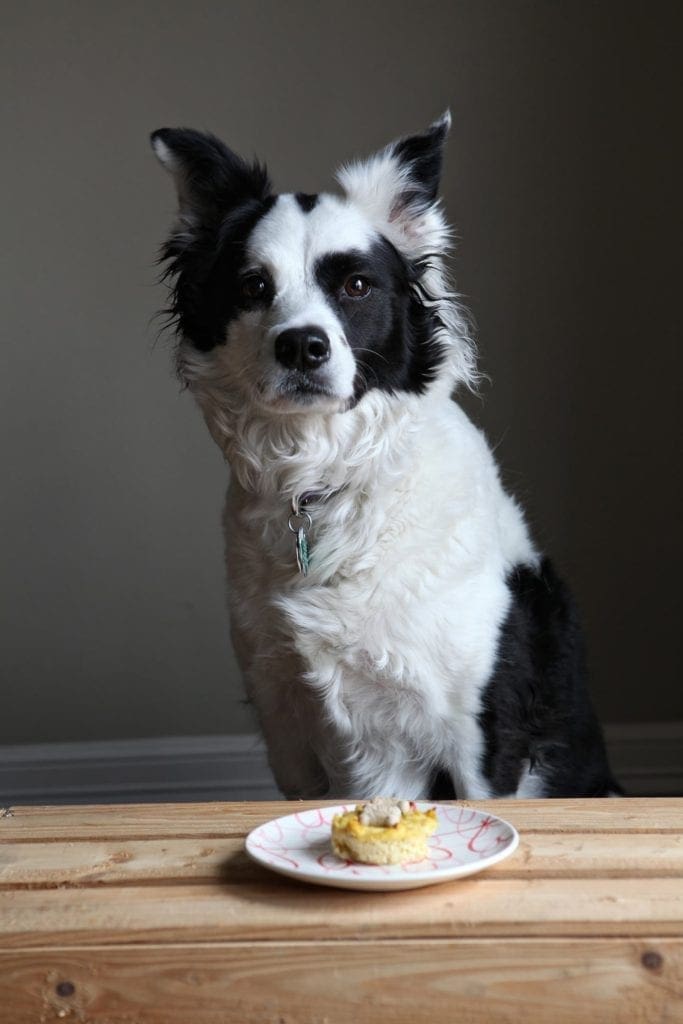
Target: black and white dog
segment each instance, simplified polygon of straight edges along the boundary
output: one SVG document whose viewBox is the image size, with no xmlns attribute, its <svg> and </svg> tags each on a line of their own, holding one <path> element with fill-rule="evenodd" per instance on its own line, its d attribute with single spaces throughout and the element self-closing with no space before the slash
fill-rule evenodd
<svg viewBox="0 0 683 1024">
<path fill-rule="evenodd" d="M 161 254 L 173 285 L 171 310 L 179 331 L 178 365 L 231 469 L 225 528 L 234 645 L 265 736 L 276 781 L 287 797 L 396 795 L 402 798 L 599 796 L 615 792 L 599 726 L 587 694 L 581 636 L 572 600 L 550 565 L 534 548 L 520 508 L 503 489 L 488 443 L 452 399 L 453 390 L 476 381 L 475 356 L 465 319 L 448 282 L 444 261 L 450 237 L 437 197 L 443 145 L 451 121 L 447 114 L 421 134 L 403 138 L 364 162 L 348 165 L 337 174 L 342 194 L 274 194 L 263 166 L 246 163 L 212 135 L 166 128 L 152 134 L 152 148 L 177 185 L 180 216 Z"/>
</svg>

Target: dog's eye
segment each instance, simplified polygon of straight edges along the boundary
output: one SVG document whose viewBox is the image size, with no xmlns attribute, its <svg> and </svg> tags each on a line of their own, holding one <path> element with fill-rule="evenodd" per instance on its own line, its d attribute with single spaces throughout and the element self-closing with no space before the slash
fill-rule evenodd
<svg viewBox="0 0 683 1024">
<path fill-rule="evenodd" d="M 344 290 L 347 296 L 354 298 L 359 298 L 367 296 L 371 289 L 370 283 L 363 277 L 359 275 L 353 275 L 345 281 Z"/>
<path fill-rule="evenodd" d="M 253 301 L 265 297 L 268 289 L 268 283 L 262 276 L 256 273 L 251 273 L 242 278 L 240 287 L 242 296 L 247 299 Z"/>
</svg>

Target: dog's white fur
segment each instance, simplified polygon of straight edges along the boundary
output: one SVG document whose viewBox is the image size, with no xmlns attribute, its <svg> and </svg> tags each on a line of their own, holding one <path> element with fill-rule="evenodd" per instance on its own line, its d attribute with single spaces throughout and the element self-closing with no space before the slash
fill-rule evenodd
<svg viewBox="0 0 683 1024">
<path fill-rule="evenodd" d="M 209 396 L 217 391 L 205 383 L 204 369 L 194 354 L 191 365 L 192 383 L 214 434 L 230 457 L 233 470 L 224 519 L 234 642 L 250 694 L 258 710 L 278 784 L 287 795 L 320 795 L 327 776 L 330 794 L 351 796 L 379 792 L 424 796 L 429 779 L 424 756 L 450 766 L 457 792 L 468 799 L 490 794 L 481 772 L 481 734 L 476 722 L 482 689 L 492 670 L 498 632 L 508 610 L 507 572 L 517 563 L 534 563 L 536 556 L 519 509 L 503 490 L 487 443 L 437 381 L 425 396 L 405 396 L 400 403 L 378 391 L 371 391 L 347 413 L 249 417 L 249 429 L 237 440 L 231 432 L 222 435 L 223 411 Z M 312 509 L 314 560 L 307 578 L 298 575 L 288 523 L 291 496 L 326 486 L 337 494 Z"/>
<path fill-rule="evenodd" d="M 268 313 L 248 313 L 229 326 L 228 343 L 205 353 L 180 340 L 179 366 L 232 470 L 224 518 L 234 645 L 267 742 L 271 766 L 286 796 L 364 796 L 380 792 L 413 799 L 427 795 L 431 766 L 448 766 L 460 798 L 489 797 L 490 788 L 482 773 L 481 693 L 493 669 L 499 631 L 511 602 L 505 576 L 514 565 L 536 563 L 537 556 L 518 506 L 504 491 L 488 443 L 451 398 L 453 388 L 475 378 L 473 350 L 460 309 L 449 289 L 442 258 L 448 246 L 448 230 L 438 203 L 401 202 L 410 184 L 410 167 L 399 165 L 389 149 L 339 173 L 343 197 L 324 196 L 310 213 L 303 213 L 292 196 L 280 196 L 248 242 L 254 267 L 268 267 L 278 288 Z M 425 393 L 396 396 L 371 389 L 350 409 L 355 364 L 341 325 L 310 272 L 319 254 L 346 248 L 366 249 L 380 232 L 406 256 L 430 262 L 423 284 L 439 313 L 448 359 Z M 283 329 L 313 323 L 322 326 L 330 336 L 332 355 L 326 377 L 329 394 L 302 408 L 280 391 L 282 371 L 273 357 L 273 340 Z M 306 578 L 298 573 L 288 520 L 292 498 L 313 491 L 331 495 L 311 506 L 313 563 Z M 181 166 L 161 149 L 156 152 L 177 179 L 183 229 L 192 234 L 193 213 Z M 523 776 L 517 795 L 526 794 L 530 776 Z"/>
</svg>

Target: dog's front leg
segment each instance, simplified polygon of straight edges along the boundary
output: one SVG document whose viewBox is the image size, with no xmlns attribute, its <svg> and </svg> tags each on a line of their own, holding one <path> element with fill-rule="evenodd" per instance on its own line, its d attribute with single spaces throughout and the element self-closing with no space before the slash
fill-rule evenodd
<svg viewBox="0 0 683 1024">
<path fill-rule="evenodd" d="M 267 744 L 268 760 L 278 788 L 287 799 L 310 799 L 327 798 L 329 794 L 329 782 L 325 770 L 303 731 L 296 729 L 292 722 L 280 718 L 279 722 L 272 720 L 267 724 L 263 721 L 262 730 Z"/>
<path fill-rule="evenodd" d="M 246 688 L 258 715 L 260 725 L 266 744 L 269 763 L 279 789 L 289 799 L 321 798 L 327 796 L 330 781 L 317 752 L 320 727 L 317 719 L 315 705 L 310 701 L 308 693 L 293 672 L 293 677 L 282 670 L 286 665 L 286 658 L 282 657 L 278 666 L 271 664 L 269 671 L 250 672 L 245 673 Z"/>
<path fill-rule="evenodd" d="M 324 764 L 330 780 L 328 797 L 343 799 L 369 799 L 376 796 L 396 797 L 402 799 L 426 799 L 429 795 L 430 772 L 426 766 L 410 759 L 393 756 L 389 751 L 378 749 L 372 752 L 366 749 L 355 754 L 348 754 L 340 760 L 331 763 L 327 750 Z"/>
</svg>

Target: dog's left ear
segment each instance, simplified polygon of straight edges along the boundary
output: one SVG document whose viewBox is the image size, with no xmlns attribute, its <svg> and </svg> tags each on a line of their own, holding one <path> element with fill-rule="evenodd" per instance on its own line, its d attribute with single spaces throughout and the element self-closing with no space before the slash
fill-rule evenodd
<svg viewBox="0 0 683 1024">
<path fill-rule="evenodd" d="M 371 221 L 407 255 L 417 257 L 428 251 L 442 251 L 447 241 L 448 230 L 439 208 L 438 193 L 444 144 L 451 122 L 451 113 L 447 111 L 424 132 L 397 140 L 369 159 L 342 167 L 336 177 L 349 199 L 362 208 Z"/>
<path fill-rule="evenodd" d="M 152 133 L 150 141 L 157 158 L 173 178 L 177 191 L 181 224 L 186 228 L 213 220 L 240 205 L 254 201 L 262 201 L 270 192 L 271 187 L 265 167 L 257 163 L 249 164 L 214 135 L 185 128 L 162 128 Z"/>
</svg>

